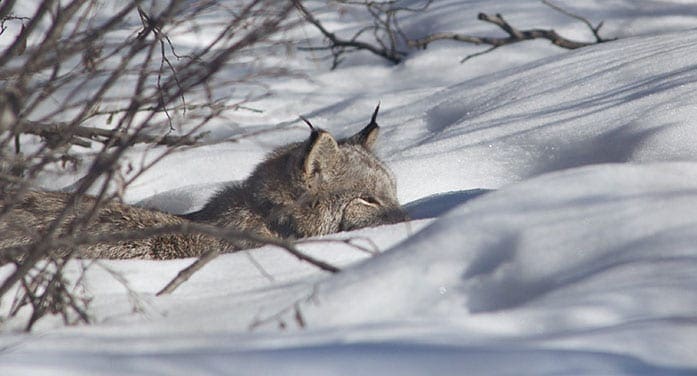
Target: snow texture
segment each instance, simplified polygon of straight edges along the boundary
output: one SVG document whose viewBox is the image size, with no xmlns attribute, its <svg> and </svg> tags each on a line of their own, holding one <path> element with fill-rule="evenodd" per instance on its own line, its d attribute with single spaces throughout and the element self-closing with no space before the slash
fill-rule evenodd
<svg viewBox="0 0 697 376">
<path fill-rule="evenodd" d="M 301 244 L 302 250 L 345 268 L 337 276 L 321 272 L 272 247 L 218 257 L 170 296 L 155 297 L 154 293 L 193 260 L 151 261 L 101 261 L 87 272 L 87 289 L 96 325 L 64 328 L 58 319 L 43 319 L 32 334 L 19 334 L 10 320 L 0 335 L 0 375 L 186 375 L 197 374 L 282 375 L 467 374 L 516 375 L 570 374 L 697 375 L 697 56 L 695 5 L 690 1 L 613 1 L 562 2 L 568 9 L 606 23 L 604 34 L 623 39 L 569 52 L 539 41 L 507 46 L 461 65 L 457 61 L 478 48 L 446 41 L 414 54 L 396 68 L 366 54 L 352 56 L 335 72 L 299 53 L 288 59 L 314 79 L 284 79 L 269 83 L 275 95 L 256 104 L 265 113 L 234 120 L 248 127 L 293 122 L 299 113 L 339 136 L 349 135 L 366 122 L 377 100 L 381 101 L 379 153 L 395 172 L 401 199 L 414 221 L 335 235 Z M 298 127 L 235 143 L 217 143 L 176 153 L 142 176 L 127 193 L 128 201 L 175 212 L 195 210 L 224 181 L 243 179 L 264 154 L 279 144 L 299 140 L 307 134 Z M 407 31 L 423 33 L 446 30 L 491 34 L 499 31 L 476 20 L 477 11 L 500 12 L 518 27 L 553 27 L 568 37 L 589 40 L 585 27 L 534 1 L 436 1 L 429 13 L 411 16 L 402 23 Z M 362 21 L 330 12 L 325 14 L 335 27 L 354 30 Z M 365 248 L 377 247 L 381 253 L 372 257 L 336 240 L 350 238 Z M 71 182 L 46 178 L 43 185 L 58 190 Z M 112 272 L 121 274 L 137 296 L 129 295 Z M 226 139 L 229 130 L 222 124 L 212 138 Z M 132 159 L 145 158 L 143 150 L 133 150 Z M 69 269 L 77 276 L 81 267 L 76 261 Z M 11 271 L 0 268 L 0 278 Z"/>
</svg>

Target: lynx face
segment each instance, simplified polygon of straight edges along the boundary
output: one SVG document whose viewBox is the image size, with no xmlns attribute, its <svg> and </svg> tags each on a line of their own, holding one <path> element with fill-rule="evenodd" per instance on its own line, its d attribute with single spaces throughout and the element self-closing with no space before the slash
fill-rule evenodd
<svg viewBox="0 0 697 376">
<path fill-rule="evenodd" d="M 343 207 L 339 230 L 344 231 L 365 227 L 399 222 L 407 219 L 397 200 L 396 182 L 390 170 L 362 145 L 345 144 L 340 146 L 344 153 L 347 162 L 343 164 L 343 172 L 334 177 L 334 186 L 345 187 L 347 200 Z"/>
<path fill-rule="evenodd" d="M 365 227 L 402 222 L 408 219 L 405 213 L 398 206 L 396 207 L 391 204 L 387 204 L 383 201 L 375 198 L 363 198 L 359 197 L 350 201 L 344 209 L 339 229 L 341 231 L 347 231 Z"/>
<path fill-rule="evenodd" d="M 325 205 L 335 211 L 332 215 L 326 215 L 323 219 L 333 221 L 332 232 L 345 231 L 375 225 L 396 223 L 408 219 L 397 200 L 396 182 L 392 173 L 372 152 L 380 129 L 375 121 L 378 109 L 377 107 L 370 122 L 363 130 L 348 138 L 337 142 L 329 133 L 322 131 L 314 131 L 309 141 L 306 155 L 303 161 L 303 179 L 311 196 L 322 197 L 336 202 Z"/>
</svg>

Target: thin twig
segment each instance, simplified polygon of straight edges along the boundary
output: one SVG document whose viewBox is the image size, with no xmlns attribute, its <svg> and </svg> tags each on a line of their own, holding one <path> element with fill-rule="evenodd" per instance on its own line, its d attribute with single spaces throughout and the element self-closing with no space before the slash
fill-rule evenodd
<svg viewBox="0 0 697 376">
<path fill-rule="evenodd" d="M 260 262 L 258 262 L 249 250 L 244 250 L 240 252 L 242 252 L 246 255 L 248 259 L 252 264 L 262 275 L 263 276 L 272 283 L 276 281 L 274 277 L 263 267 Z"/>
<path fill-rule="evenodd" d="M 219 251 L 217 248 L 213 248 L 203 254 L 189 266 L 179 271 L 176 277 L 173 279 L 155 295 L 159 296 L 172 293 L 176 288 L 185 282 L 196 272 L 219 255 Z"/>
<path fill-rule="evenodd" d="M 471 59 L 491 52 L 496 49 L 500 47 L 502 47 L 498 45 L 494 45 L 484 50 L 471 54 L 468 55 L 461 59 L 460 62 L 461 64 Z"/>
<path fill-rule="evenodd" d="M 306 302 L 312 302 L 317 300 L 318 289 L 317 285 L 313 285 L 312 290 L 307 296 L 296 300 L 292 303 L 271 315 L 264 318 L 259 318 L 259 315 L 249 324 L 249 330 L 254 330 L 273 321 L 277 322 L 282 329 L 285 329 L 286 325 L 285 320 L 282 318 L 289 313 L 293 311 L 293 318 L 298 327 L 302 329 L 307 328 L 307 322 L 300 310 L 301 303 Z"/>
<path fill-rule="evenodd" d="M 605 21 L 601 21 L 595 26 L 586 18 L 576 14 L 572 13 L 565 9 L 559 6 L 554 4 L 547 0 L 541 0 L 542 3 L 547 6 L 567 16 L 578 20 L 584 23 L 590 29 L 593 34 L 595 38 L 597 43 L 601 43 L 617 39 L 615 38 L 607 39 L 603 38 L 598 34 L 603 25 Z"/>
<path fill-rule="evenodd" d="M 344 244 L 359 251 L 372 255 L 380 254 L 380 250 L 376 243 L 371 239 L 367 237 L 351 237 L 344 239 L 303 239 L 298 241 L 298 244 L 328 243 L 339 243 Z M 369 244 L 369 247 L 362 246 L 356 243 L 358 241 L 363 241 Z"/>
</svg>

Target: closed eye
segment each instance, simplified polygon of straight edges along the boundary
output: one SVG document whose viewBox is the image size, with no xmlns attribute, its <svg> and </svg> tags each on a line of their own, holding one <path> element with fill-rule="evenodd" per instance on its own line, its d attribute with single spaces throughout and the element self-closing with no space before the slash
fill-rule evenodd
<svg viewBox="0 0 697 376">
<path fill-rule="evenodd" d="M 381 203 L 376 198 L 372 197 L 360 197 L 356 199 L 356 201 L 364 205 L 370 206 L 373 207 L 377 207 L 381 206 Z"/>
</svg>

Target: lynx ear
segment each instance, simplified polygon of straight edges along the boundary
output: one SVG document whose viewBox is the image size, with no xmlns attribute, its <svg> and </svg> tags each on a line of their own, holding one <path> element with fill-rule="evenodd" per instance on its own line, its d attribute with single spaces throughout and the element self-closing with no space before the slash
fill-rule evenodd
<svg viewBox="0 0 697 376">
<path fill-rule="evenodd" d="M 331 170 L 336 164 L 339 159 L 340 153 L 339 147 L 336 141 L 327 131 L 313 131 L 307 145 L 305 157 L 303 163 L 303 170 L 305 177 L 309 179 L 323 172 Z"/>
<path fill-rule="evenodd" d="M 351 144 L 363 146 L 367 151 L 372 151 L 378 136 L 379 132 L 379 127 L 376 121 L 376 118 L 379 110 L 380 104 L 378 104 L 372 116 L 369 124 L 358 133 L 348 138 L 346 142 Z"/>
</svg>

